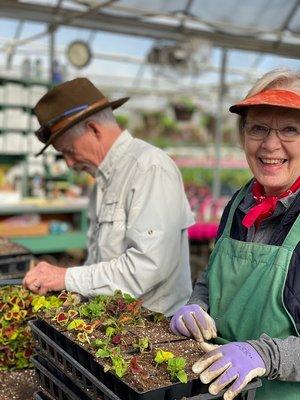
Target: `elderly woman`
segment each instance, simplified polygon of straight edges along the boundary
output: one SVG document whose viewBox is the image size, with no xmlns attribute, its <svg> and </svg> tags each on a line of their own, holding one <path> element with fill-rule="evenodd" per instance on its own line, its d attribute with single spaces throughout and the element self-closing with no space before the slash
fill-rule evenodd
<svg viewBox="0 0 300 400">
<path fill-rule="evenodd" d="M 300 74 L 285 70 L 269 72 L 259 80 L 243 101 L 230 107 L 230 111 L 239 115 L 240 136 L 247 160 L 254 177 L 247 185 L 235 194 L 225 209 L 221 221 L 216 244 L 204 275 L 197 283 L 189 303 L 177 311 L 171 321 L 171 328 L 175 333 L 194 337 L 201 342 L 212 339 L 219 345 L 205 354 L 193 367 L 194 372 L 199 373 L 202 383 L 211 383 L 209 389 L 212 394 L 216 394 L 226 387 L 224 399 L 232 399 L 237 396 L 251 379 L 258 376 L 263 377 L 263 385 L 257 392 L 257 399 L 272 400 L 300 400 L 300 179 Z"/>
</svg>

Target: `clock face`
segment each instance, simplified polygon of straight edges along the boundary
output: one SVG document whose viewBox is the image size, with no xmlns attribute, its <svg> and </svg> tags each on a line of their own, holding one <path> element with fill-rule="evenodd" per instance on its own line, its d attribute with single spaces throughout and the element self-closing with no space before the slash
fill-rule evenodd
<svg viewBox="0 0 300 400">
<path fill-rule="evenodd" d="M 87 43 L 82 41 L 73 41 L 69 46 L 67 50 L 67 55 L 68 59 L 72 65 L 78 68 L 82 68 L 86 66 L 90 62 L 91 58 L 91 52 L 89 47 Z"/>
</svg>

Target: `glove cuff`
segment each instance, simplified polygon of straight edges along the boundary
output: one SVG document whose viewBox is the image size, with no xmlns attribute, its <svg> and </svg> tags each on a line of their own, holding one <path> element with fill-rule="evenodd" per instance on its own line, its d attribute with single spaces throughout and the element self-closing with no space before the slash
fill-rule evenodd
<svg viewBox="0 0 300 400">
<path fill-rule="evenodd" d="M 264 377 L 268 377 L 270 373 L 271 369 L 271 360 L 266 351 L 266 347 L 263 342 L 262 343 L 259 339 L 257 340 L 247 340 L 246 342 L 252 346 L 257 352 L 265 364 L 266 372 L 263 376 Z"/>
</svg>

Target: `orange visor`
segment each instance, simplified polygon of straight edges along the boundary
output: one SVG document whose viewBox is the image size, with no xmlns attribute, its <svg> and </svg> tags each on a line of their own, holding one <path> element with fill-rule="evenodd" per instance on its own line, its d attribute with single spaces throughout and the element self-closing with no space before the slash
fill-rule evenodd
<svg viewBox="0 0 300 400">
<path fill-rule="evenodd" d="M 238 114 L 243 114 L 246 108 L 252 106 L 260 106 L 265 105 L 282 107 L 294 109 L 300 109 L 300 93 L 292 91 L 279 89 L 269 89 L 247 98 L 241 102 L 231 106 L 229 109 L 230 112 Z"/>
</svg>

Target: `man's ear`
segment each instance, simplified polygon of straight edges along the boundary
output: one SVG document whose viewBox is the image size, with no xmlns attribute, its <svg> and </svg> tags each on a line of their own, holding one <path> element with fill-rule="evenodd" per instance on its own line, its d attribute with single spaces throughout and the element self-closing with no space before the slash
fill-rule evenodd
<svg viewBox="0 0 300 400">
<path fill-rule="evenodd" d="M 101 139 L 102 135 L 99 124 L 96 122 L 92 120 L 91 120 L 86 123 L 86 127 L 99 139 Z"/>
</svg>

